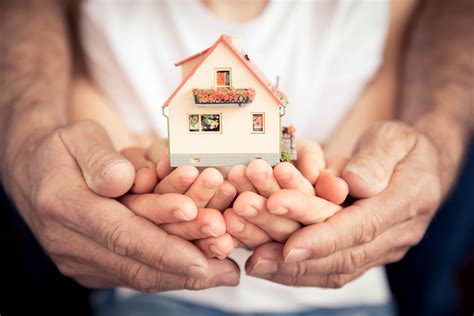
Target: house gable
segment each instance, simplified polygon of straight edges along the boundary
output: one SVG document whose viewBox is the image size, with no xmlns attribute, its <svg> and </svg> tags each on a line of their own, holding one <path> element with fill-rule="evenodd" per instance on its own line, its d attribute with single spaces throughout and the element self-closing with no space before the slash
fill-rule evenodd
<svg viewBox="0 0 474 316">
<path fill-rule="evenodd" d="M 187 66 L 184 64 L 192 62 L 197 58 L 201 59 L 191 69 L 187 68 L 183 68 L 183 73 L 185 75 L 182 81 L 162 106 L 164 108 L 168 106 L 176 95 L 183 87 L 186 83 L 205 62 L 209 56 L 213 54 L 214 51 L 218 46 L 225 45 L 239 61 L 257 80 L 259 85 L 261 85 L 272 97 L 280 107 L 284 107 L 287 105 L 281 93 L 276 88 L 272 87 L 268 81 L 264 79 L 262 75 L 258 72 L 245 56 L 243 56 L 239 50 L 233 45 L 230 36 L 226 35 L 221 35 L 217 41 L 209 48 L 187 58 L 175 64 L 176 65 L 180 65 Z"/>
</svg>

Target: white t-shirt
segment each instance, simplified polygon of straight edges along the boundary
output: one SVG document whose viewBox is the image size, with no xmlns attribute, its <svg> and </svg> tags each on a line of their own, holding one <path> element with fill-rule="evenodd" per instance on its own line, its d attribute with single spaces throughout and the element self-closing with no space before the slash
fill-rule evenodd
<svg viewBox="0 0 474 316">
<path fill-rule="evenodd" d="M 389 2 L 380 0 L 354 1 L 345 0 L 293 1 L 271 1 L 258 18 L 246 23 L 227 22 L 217 17 L 198 0 L 126 1 L 88 0 L 82 8 L 81 33 L 87 61 L 93 78 L 98 86 L 117 108 L 130 128 L 136 132 L 154 131 L 158 135 L 166 138 L 166 121 L 161 113 L 161 105 L 181 81 L 181 72 L 173 63 L 212 45 L 221 34 L 240 36 L 242 48 L 268 78 L 280 78 L 279 87 L 287 95 L 290 102 L 283 120 L 296 126 L 298 136 L 323 141 L 337 126 L 380 66 L 389 20 Z M 174 291 L 161 294 L 237 312 L 251 312 L 296 311 L 319 307 L 346 306 L 365 304 L 384 304 L 390 299 L 384 268 L 378 267 L 370 270 L 357 280 L 338 290 L 289 287 L 242 275 L 240 285 L 235 288 L 216 288 L 197 292 L 185 291 Z M 238 250 L 232 255 L 242 267 L 250 252 Z M 120 289 L 120 295 L 125 296 L 137 293 L 130 290 Z"/>
</svg>

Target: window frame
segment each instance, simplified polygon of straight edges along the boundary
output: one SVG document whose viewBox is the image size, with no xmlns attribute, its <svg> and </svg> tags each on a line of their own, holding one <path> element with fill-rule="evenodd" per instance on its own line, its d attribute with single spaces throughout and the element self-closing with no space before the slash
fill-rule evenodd
<svg viewBox="0 0 474 316">
<path fill-rule="evenodd" d="M 228 67 L 220 67 L 218 68 L 214 68 L 214 85 L 216 89 L 219 88 L 231 88 L 232 86 L 232 68 Z M 217 82 L 217 72 L 219 71 L 229 71 L 229 85 L 218 85 Z"/>
<path fill-rule="evenodd" d="M 222 112 L 213 112 L 209 113 L 186 113 L 187 131 L 188 134 L 220 134 L 223 132 L 222 117 Z M 218 115 L 219 117 L 219 131 L 203 131 L 202 127 L 201 120 L 202 115 Z M 197 115 L 199 120 L 198 122 L 199 130 L 197 131 L 191 131 L 189 127 L 190 127 L 189 122 L 189 117 L 192 115 Z"/>
<path fill-rule="evenodd" d="M 265 112 L 251 112 L 251 119 L 252 117 L 251 124 L 251 133 L 254 134 L 265 134 L 266 127 L 265 116 Z M 261 115 L 262 117 L 262 131 L 255 131 L 254 129 L 254 125 L 253 118 L 254 120 L 254 115 Z"/>
</svg>

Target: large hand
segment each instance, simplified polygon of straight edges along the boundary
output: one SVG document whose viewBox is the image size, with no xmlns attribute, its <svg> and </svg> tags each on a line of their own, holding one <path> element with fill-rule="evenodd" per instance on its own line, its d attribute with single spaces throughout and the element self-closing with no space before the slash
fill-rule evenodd
<svg viewBox="0 0 474 316">
<path fill-rule="evenodd" d="M 343 176 L 348 183 L 352 195 L 363 199 L 340 211 L 323 223 L 307 226 L 291 236 L 284 246 L 276 243 L 266 244 L 257 249 L 247 264 L 247 273 L 283 284 L 303 286 L 340 287 L 363 274 L 369 268 L 400 260 L 410 247 L 418 243 L 424 235 L 428 225 L 440 202 L 441 197 L 437 158 L 438 154 L 428 139 L 415 130 L 400 123 L 388 122 L 376 125 L 365 133 L 361 139 L 354 155 L 345 168 Z M 258 274 L 253 270 L 256 265 L 260 266 Z"/>
<path fill-rule="evenodd" d="M 93 122 L 82 122 L 69 127 L 59 129 L 47 136 L 22 147 L 15 160 L 7 160 L 4 166 L 4 185 L 39 241 L 63 274 L 72 277 L 85 286 L 96 287 L 124 285 L 146 292 L 152 292 L 183 288 L 198 289 L 221 285 L 236 285 L 238 281 L 238 268 L 230 261 L 209 260 L 191 243 L 178 237 L 169 235 L 149 221 L 136 215 L 120 203 L 104 196 L 118 196 L 126 192 L 132 186 L 134 175 L 133 166 L 114 150 L 104 130 Z M 164 199 L 156 200 L 170 219 L 177 209 L 188 215 L 197 210 L 190 207 L 181 210 L 182 200 L 166 198 L 163 194 Z"/>
</svg>

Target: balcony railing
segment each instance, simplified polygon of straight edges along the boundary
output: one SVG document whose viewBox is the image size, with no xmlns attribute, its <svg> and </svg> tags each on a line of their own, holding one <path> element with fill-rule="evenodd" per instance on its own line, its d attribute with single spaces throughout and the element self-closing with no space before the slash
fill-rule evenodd
<svg viewBox="0 0 474 316">
<path fill-rule="evenodd" d="M 220 87 L 215 89 L 196 89 L 198 88 L 192 90 L 196 105 L 234 105 L 245 106 L 254 101 L 255 95 L 255 90 L 250 88 L 246 89 L 241 89 Z"/>
</svg>

